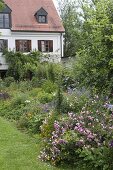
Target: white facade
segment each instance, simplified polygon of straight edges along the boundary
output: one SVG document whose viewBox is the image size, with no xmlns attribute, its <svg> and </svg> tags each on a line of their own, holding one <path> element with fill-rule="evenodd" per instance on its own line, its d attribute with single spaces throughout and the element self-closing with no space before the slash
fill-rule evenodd
<svg viewBox="0 0 113 170">
<path fill-rule="evenodd" d="M 62 56 L 63 58 L 63 33 L 53 33 L 37 32 L 13 32 L 9 29 L 0 29 L 1 35 L 0 34 L 0 39 L 7 39 L 8 41 L 8 50 L 14 50 L 15 52 L 15 40 L 31 40 L 31 48 L 32 52 L 34 50 L 38 50 L 38 40 L 53 40 L 53 52 L 47 54 L 50 54 L 47 56 L 49 56 L 47 60 L 48 60 L 55 62 L 60 62 L 61 58 Z M 1 52 L 0 54 L 0 70 L 7 70 L 8 68 L 8 64 L 6 64 L 5 57 L 1 55 L 3 54 Z"/>
</svg>

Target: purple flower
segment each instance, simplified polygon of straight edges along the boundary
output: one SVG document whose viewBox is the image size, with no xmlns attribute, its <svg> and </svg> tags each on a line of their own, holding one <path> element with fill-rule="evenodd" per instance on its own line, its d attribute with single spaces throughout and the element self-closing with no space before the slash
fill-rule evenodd
<svg viewBox="0 0 113 170">
<path fill-rule="evenodd" d="M 110 147 L 113 147 L 113 140 L 111 140 L 109 144 Z"/>
<path fill-rule="evenodd" d="M 60 122 L 55 121 L 54 126 L 55 129 L 59 129 L 60 128 L 59 123 Z"/>
<path fill-rule="evenodd" d="M 84 145 L 84 140 L 80 140 L 76 142 L 76 145 L 79 146 L 79 147 Z"/>
<path fill-rule="evenodd" d="M 91 134 L 90 134 L 86 137 L 89 139 L 94 139 L 94 136 Z"/>
<path fill-rule="evenodd" d="M 67 142 L 63 139 L 59 139 L 59 142 L 57 143 L 62 144 L 66 144 Z"/>
</svg>

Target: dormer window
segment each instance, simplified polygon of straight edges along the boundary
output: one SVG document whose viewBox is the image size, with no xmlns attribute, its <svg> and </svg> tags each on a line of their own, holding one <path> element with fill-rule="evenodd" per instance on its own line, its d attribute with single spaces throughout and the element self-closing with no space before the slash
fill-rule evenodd
<svg viewBox="0 0 113 170">
<path fill-rule="evenodd" d="M 48 21 L 47 22 L 47 17 L 48 13 L 42 8 L 39 8 L 41 9 L 37 11 L 35 15 L 36 18 L 38 23 L 47 23 Z"/>
<path fill-rule="evenodd" d="M 11 27 L 11 10 L 6 4 L 2 11 L 0 11 L 0 28 L 7 29 Z"/>
</svg>

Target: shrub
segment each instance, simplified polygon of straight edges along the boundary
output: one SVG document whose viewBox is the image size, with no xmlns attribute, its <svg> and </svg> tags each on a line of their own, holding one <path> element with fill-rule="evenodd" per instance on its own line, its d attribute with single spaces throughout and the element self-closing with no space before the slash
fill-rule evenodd
<svg viewBox="0 0 113 170">
<path fill-rule="evenodd" d="M 28 95 L 21 93 L 18 95 L 17 95 L 12 99 L 11 104 L 13 108 L 14 108 L 22 104 L 25 105 L 26 100 L 28 100 Z"/>
<path fill-rule="evenodd" d="M 68 88 L 73 89 L 76 87 L 76 83 L 72 70 L 73 72 L 72 68 L 64 68 L 63 72 L 62 73 L 62 86 L 64 90 L 68 90 Z"/>
<path fill-rule="evenodd" d="M 68 116 L 64 117 L 64 116 L 58 120 L 58 118 L 52 123 L 51 130 L 49 134 L 49 136 L 45 132 L 45 147 L 41 154 L 41 159 L 46 161 L 50 161 L 52 164 L 56 165 L 64 163 L 66 164 L 68 163 L 72 165 L 79 165 L 79 167 L 82 161 L 82 167 L 79 168 L 82 169 L 90 169 L 88 170 L 96 169 L 94 170 L 101 169 L 108 169 L 112 170 L 113 166 L 112 161 L 107 155 L 111 155 L 112 158 L 113 156 L 113 152 L 111 151 L 113 146 L 113 115 L 108 113 L 107 111 L 102 104 L 102 101 L 100 101 L 97 95 L 93 100 L 86 104 L 82 109 L 80 113 L 80 114 L 69 113 Z M 49 125 L 50 120 L 46 119 L 42 127 L 42 135 L 45 128 L 43 127 L 48 127 Z"/>
<path fill-rule="evenodd" d="M 63 65 L 56 63 L 58 64 L 52 63 L 46 63 L 45 67 L 46 65 L 46 69 L 47 79 L 48 79 L 53 82 L 53 83 L 58 81 L 59 77 L 59 75 L 61 75 L 63 71 L 64 68 Z"/>
<path fill-rule="evenodd" d="M 46 65 L 45 63 L 38 63 L 37 69 L 36 70 L 34 75 L 40 82 L 43 78 L 44 80 L 47 79 Z"/>
<path fill-rule="evenodd" d="M 51 102 L 53 99 L 53 94 L 47 93 L 44 91 L 42 90 L 38 92 L 37 97 L 37 99 L 41 102 L 39 103 L 43 103 L 43 104 Z"/>
<path fill-rule="evenodd" d="M 61 109 L 62 113 L 75 112 L 75 113 L 80 111 L 85 104 L 85 103 L 89 101 L 89 94 L 85 91 L 84 93 L 82 90 L 78 90 L 80 91 L 74 89 L 73 91 L 71 88 L 71 92 L 69 91 L 66 93 L 64 93 L 63 98 Z"/>
<path fill-rule="evenodd" d="M 33 88 L 40 87 L 42 83 L 41 82 L 38 77 L 33 77 L 31 81 L 32 86 Z"/>
<path fill-rule="evenodd" d="M 46 93 L 51 93 L 56 91 L 57 89 L 57 85 L 49 80 L 47 80 L 43 83 L 42 88 Z"/>
<path fill-rule="evenodd" d="M 30 101 L 29 100 L 27 101 L 26 99 L 26 104 L 24 108 L 23 109 L 23 113 L 18 121 L 18 127 L 26 129 L 33 133 L 39 133 L 40 131 L 40 127 L 42 124 L 42 123 L 46 116 L 47 112 L 45 110 L 44 112 L 44 107 L 43 103 L 42 105 L 38 102 L 40 101 L 36 99 L 38 98 L 35 99 Z"/>
<path fill-rule="evenodd" d="M 41 127 L 41 136 L 45 139 L 46 139 L 47 142 L 50 138 L 54 129 L 54 125 L 53 127 L 54 123 L 54 121 L 58 119 L 58 115 L 52 112 L 50 113 L 49 114 L 45 119 L 43 122 L 42 126 Z"/>
<path fill-rule="evenodd" d="M 45 113 L 41 113 L 39 108 L 37 108 L 37 113 L 34 111 L 35 112 L 31 111 L 27 112 L 22 115 L 18 121 L 17 126 L 18 124 L 18 127 L 22 129 L 26 129 L 30 132 L 34 134 L 39 133 L 40 133 L 40 125 L 41 127 L 43 120 L 44 122 L 45 117 Z"/>
<path fill-rule="evenodd" d="M 80 111 L 83 106 L 89 99 L 89 94 L 85 91 L 86 92 L 75 90 L 76 89 L 72 90 L 72 88 L 70 93 L 70 90 L 66 92 L 63 92 L 62 88 L 59 85 L 57 92 L 56 91 L 54 101 L 55 105 L 55 109 L 60 113 L 76 112 Z"/>
<path fill-rule="evenodd" d="M 43 104 L 48 103 L 52 101 L 54 97 L 53 93 L 49 93 L 45 92 L 42 88 L 36 88 L 32 89 L 29 93 L 30 97 L 33 97 L 41 103 Z"/>
<path fill-rule="evenodd" d="M 40 58 L 42 54 L 40 52 L 34 51 L 28 54 L 24 54 L 20 52 L 8 51 L 10 52 L 6 51 L 5 52 L 5 56 L 7 61 L 9 65 L 7 73 L 8 76 L 10 76 L 14 77 L 15 80 L 31 79 L 38 66 L 39 61 L 39 57 Z"/>
<path fill-rule="evenodd" d="M 27 92 L 31 90 L 32 90 L 33 86 L 32 88 L 32 84 L 31 81 L 24 81 L 26 80 L 18 82 L 18 89 L 22 92 Z"/>
<path fill-rule="evenodd" d="M 47 76 L 50 81 L 55 82 L 56 73 L 55 72 L 55 68 L 54 70 L 55 65 L 51 63 L 49 64 L 48 62 L 47 71 Z"/>
</svg>

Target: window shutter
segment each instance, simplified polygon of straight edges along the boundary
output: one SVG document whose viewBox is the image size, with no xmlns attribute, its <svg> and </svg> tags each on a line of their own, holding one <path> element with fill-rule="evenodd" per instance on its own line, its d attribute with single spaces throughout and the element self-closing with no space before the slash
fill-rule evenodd
<svg viewBox="0 0 113 170">
<path fill-rule="evenodd" d="M 41 51 L 42 51 L 41 46 L 41 40 L 38 40 L 38 50 Z"/>
<path fill-rule="evenodd" d="M 19 40 L 16 40 L 16 51 L 20 51 L 20 47 L 19 49 L 20 45 Z"/>
<path fill-rule="evenodd" d="M 32 51 L 31 50 L 31 40 L 29 40 L 27 41 L 28 45 L 28 52 Z"/>
<path fill-rule="evenodd" d="M 53 40 L 49 40 L 49 52 L 53 52 Z"/>
</svg>

